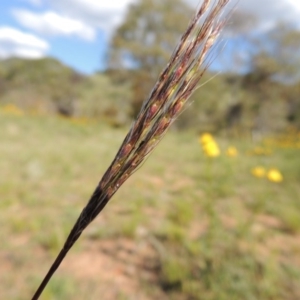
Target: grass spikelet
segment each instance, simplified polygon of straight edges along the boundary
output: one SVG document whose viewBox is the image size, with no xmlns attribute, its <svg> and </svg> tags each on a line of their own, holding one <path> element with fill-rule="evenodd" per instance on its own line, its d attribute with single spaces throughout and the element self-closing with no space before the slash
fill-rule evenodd
<svg viewBox="0 0 300 300">
<path fill-rule="evenodd" d="M 63 247 L 32 299 L 37 300 L 43 291 L 48 282 L 68 252 L 80 236 L 83 231 L 95 218 L 100 213 L 107 203 L 120 187 L 137 169 L 156 146 L 162 138 L 172 123 L 180 113 L 184 107 L 190 96 L 196 88 L 203 74 L 208 66 L 205 62 L 208 53 L 217 39 L 224 24 L 224 21 L 218 21 L 221 15 L 230 0 L 218 0 L 211 3 L 210 0 L 204 0 L 203 5 L 199 8 L 182 37 L 167 66 L 160 76 L 148 99 L 145 100 L 139 113 L 110 166 L 97 186 L 89 201 L 81 213 L 69 235 Z"/>
</svg>

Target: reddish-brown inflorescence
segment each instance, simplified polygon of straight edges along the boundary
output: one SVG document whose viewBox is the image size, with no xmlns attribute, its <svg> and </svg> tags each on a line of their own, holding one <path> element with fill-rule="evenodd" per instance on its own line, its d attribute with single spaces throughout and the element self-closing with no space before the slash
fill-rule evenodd
<svg viewBox="0 0 300 300">
<path fill-rule="evenodd" d="M 159 77 L 157 82 L 148 99 L 145 100 L 139 113 L 136 120 L 129 131 L 112 163 L 97 186 L 92 196 L 80 215 L 66 241 L 63 248 L 54 262 L 32 299 L 37 300 L 50 279 L 70 249 L 84 230 L 100 212 L 118 189 L 132 174 L 151 152 L 162 138 L 172 123 L 181 112 L 190 96 L 196 88 L 200 80 L 208 65 L 204 63 L 208 53 L 214 44 L 224 24 L 224 21 L 219 21 L 219 17 L 230 0 L 215 0 L 212 4 L 210 0 L 204 0 L 182 37 L 167 66 Z"/>
</svg>

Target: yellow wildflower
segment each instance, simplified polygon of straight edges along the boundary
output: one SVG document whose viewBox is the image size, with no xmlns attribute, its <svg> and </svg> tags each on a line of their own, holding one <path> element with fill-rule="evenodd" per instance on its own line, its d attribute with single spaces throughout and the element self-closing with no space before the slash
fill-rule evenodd
<svg viewBox="0 0 300 300">
<path fill-rule="evenodd" d="M 2 111 L 5 113 L 13 115 L 20 116 L 24 114 L 22 110 L 13 104 L 8 104 L 3 107 L 2 106 Z"/>
<path fill-rule="evenodd" d="M 267 174 L 267 177 L 270 181 L 275 182 L 281 182 L 283 181 L 283 177 L 279 170 L 278 170 L 274 168 L 272 169 L 270 169 Z"/>
<path fill-rule="evenodd" d="M 238 152 L 236 148 L 232 146 L 228 147 L 226 152 L 227 156 L 232 157 L 234 157 L 238 155 Z"/>
<path fill-rule="evenodd" d="M 251 171 L 252 175 L 253 175 L 258 178 L 262 178 L 265 177 L 266 172 L 265 168 L 259 166 L 254 168 Z"/>
<path fill-rule="evenodd" d="M 202 134 L 199 140 L 199 141 L 201 144 L 205 144 L 214 140 L 212 135 L 208 133 L 203 133 L 205 134 Z"/>
<path fill-rule="evenodd" d="M 216 157 L 220 155 L 220 150 L 212 135 L 208 133 L 203 133 L 199 139 L 199 141 L 202 146 L 204 153 L 209 157 Z"/>
<path fill-rule="evenodd" d="M 253 149 L 253 154 L 258 155 L 269 155 L 271 154 L 271 150 L 269 149 L 264 148 L 260 147 L 257 147 Z"/>
<path fill-rule="evenodd" d="M 208 157 L 216 157 L 220 155 L 220 150 L 217 144 L 213 139 L 212 141 L 208 142 L 204 145 L 203 144 L 203 149 L 205 153 Z"/>
</svg>

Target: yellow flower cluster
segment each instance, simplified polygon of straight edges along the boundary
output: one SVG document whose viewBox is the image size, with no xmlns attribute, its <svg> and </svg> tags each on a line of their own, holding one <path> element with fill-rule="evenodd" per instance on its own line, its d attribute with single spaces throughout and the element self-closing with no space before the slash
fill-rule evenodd
<svg viewBox="0 0 300 300">
<path fill-rule="evenodd" d="M 74 124 L 79 125 L 85 126 L 86 125 L 90 122 L 92 121 L 87 118 L 83 117 L 73 117 L 69 119 L 70 122 Z"/>
<path fill-rule="evenodd" d="M 269 147 L 278 148 L 300 148 L 300 133 L 298 129 L 292 128 L 285 133 L 275 137 L 266 139 L 264 140 L 264 144 Z"/>
<path fill-rule="evenodd" d="M 278 170 L 274 168 L 272 169 L 270 169 L 267 174 L 267 177 L 270 181 L 275 182 L 279 182 L 283 181 L 283 177 L 279 170 Z"/>
<path fill-rule="evenodd" d="M 270 149 L 257 146 L 258 147 L 256 147 L 252 150 L 250 154 L 261 156 L 265 155 L 266 156 L 271 154 L 273 152 Z"/>
<path fill-rule="evenodd" d="M 1 111 L 7 114 L 19 116 L 22 116 L 24 114 L 22 110 L 13 104 L 8 104 L 4 106 L 1 109 Z"/>
<path fill-rule="evenodd" d="M 203 133 L 205 134 L 202 134 L 199 140 L 200 144 L 201 144 L 205 154 L 209 157 L 216 157 L 220 155 L 220 150 L 218 145 L 211 134 L 207 133 Z"/>
<path fill-rule="evenodd" d="M 251 172 L 253 175 L 254 176 L 258 178 L 262 178 L 265 177 L 266 173 L 266 172 L 265 168 L 259 166 L 254 168 L 251 171 Z"/>
<path fill-rule="evenodd" d="M 268 180 L 274 182 L 278 183 L 283 181 L 283 177 L 281 173 L 278 169 L 274 168 L 271 168 L 271 169 L 267 171 L 264 167 L 259 166 L 252 169 L 251 172 L 255 177 L 260 178 L 267 177 Z"/>
</svg>

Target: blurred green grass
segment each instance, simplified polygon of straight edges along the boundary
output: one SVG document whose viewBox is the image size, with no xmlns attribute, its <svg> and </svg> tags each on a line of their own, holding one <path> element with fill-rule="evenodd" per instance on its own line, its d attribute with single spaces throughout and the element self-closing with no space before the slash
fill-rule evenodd
<svg viewBox="0 0 300 300">
<path fill-rule="evenodd" d="M 124 238 L 138 247 L 142 240 L 154 254 L 154 263 L 149 267 L 154 279 L 149 279 L 135 275 L 138 284 L 133 291 L 142 299 L 179 299 L 300 299 L 300 162 L 299 133 L 287 134 L 289 144 L 276 137 L 255 144 L 248 138 L 232 139 L 216 136 L 222 155 L 213 159 L 205 157 L 198 142 L 198 136 L 194 131 L 178 132 L 171 130 L 141 169 L 130 178 L 114 197 L 109 205 L 86 231 L 47 288 L 43 299 L 98 299 L 103 296 L 104 282 L 102 269 L 97 270 L 97 276 L 81 276 L 80 271 L 71 268 L 74 259 L 90 253 L 89 245 L 96 244 L 100 253 L 104 242 L 111 241 L 110 252 L 117 248 L 118 242 Z M 0 220 L 2 245 L 0 249 L 0 260 L 2 267 L 0 274 L 0 288 L 3 299 L 20 299 L 29 298 L 49 267 L 76 219 L 102 175 L 110 163 L 126 133 L 124 129 L 113 129 L 99 122 L 6 112 L 0 109 L 1 142 L 0 147 Z M 251 175 L 251 169 L 260 165 L 268 169 L 276 167 L 283 174 L 284 182 L 276 183 Z M 118 294 L 101 299 L 131 299 L 132 294 L 123 292 L 120 285 Z M 235 158 L 224 155 L 229 146 L 235 146 L 239 153 Z M 269 148 L 264 155 L 255 153 L 255 147 Z M 133 264 L 126 259 L 121 263 L 122 267 Z M 138 270 L 143 271 L 143 264 L 134 264 Z M 131 256 L 138 256 L 139 250 L 135 249 Z M 113 289 L 114 280 L 112 285 L 104 288 Z M 80 267 L 90 269 L 90 265 Z"/>
</svg>

